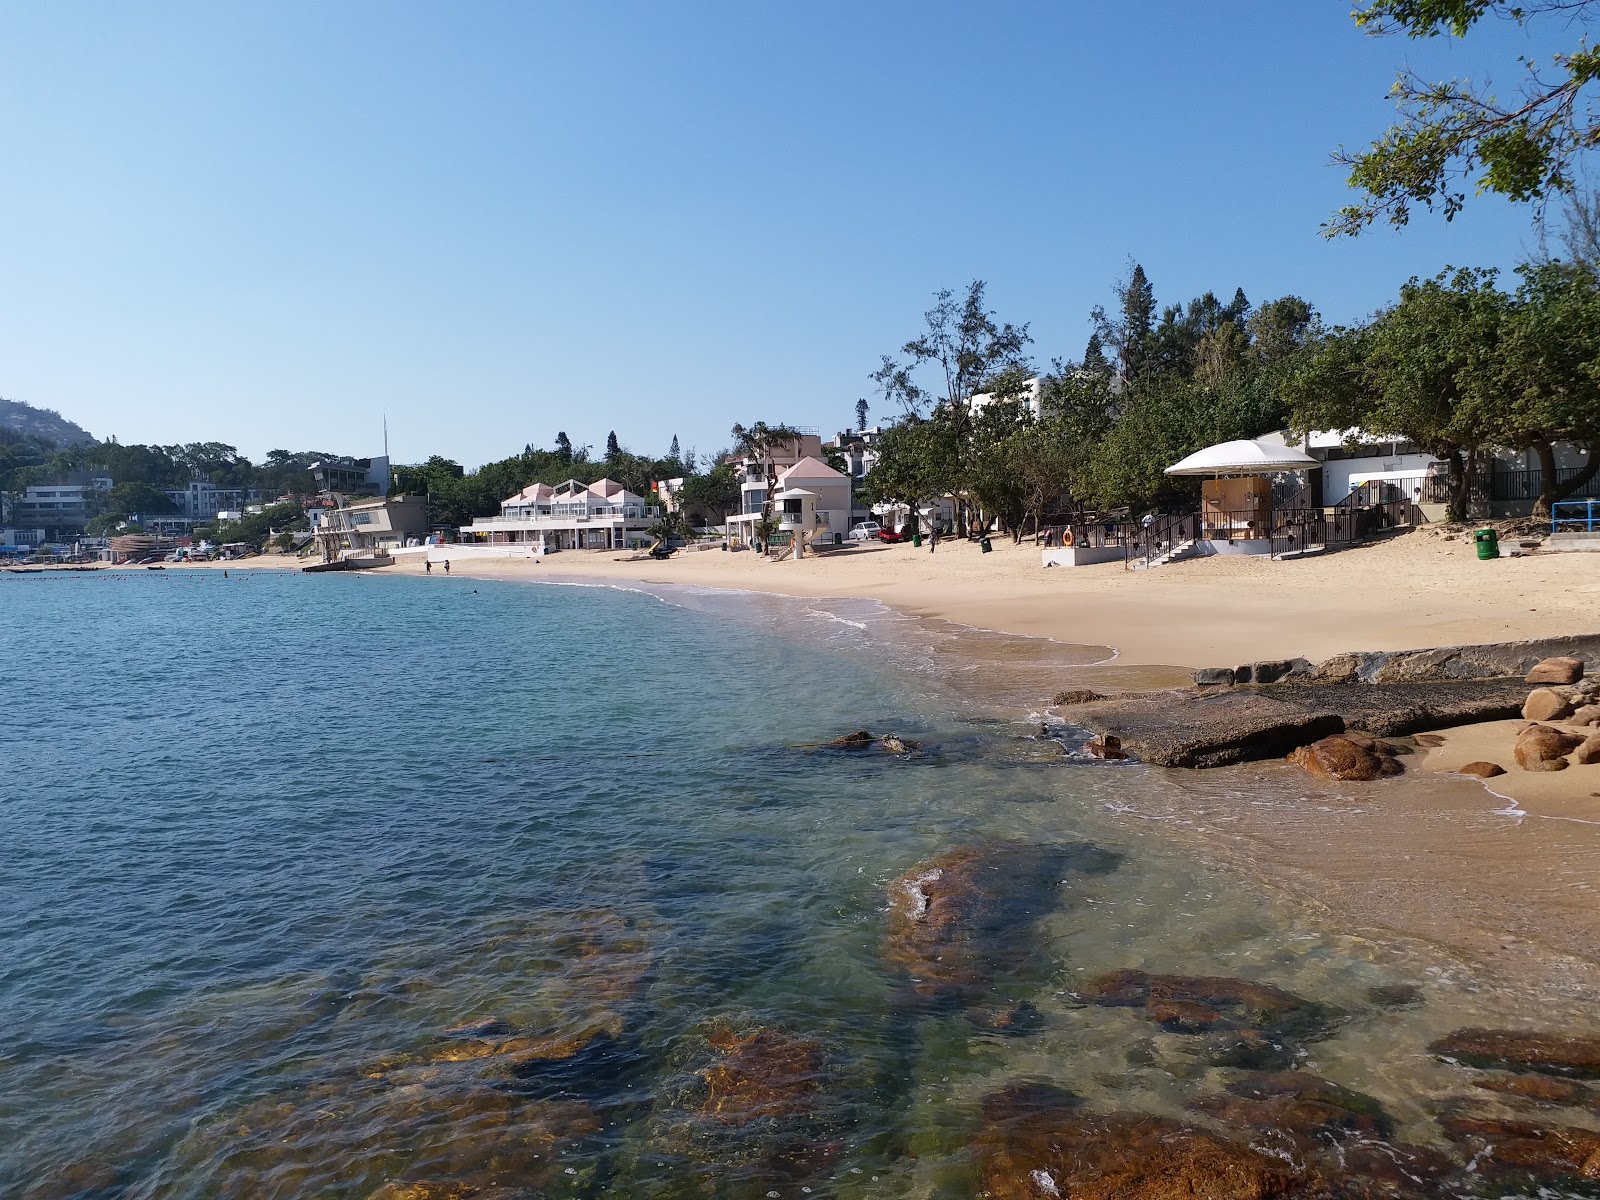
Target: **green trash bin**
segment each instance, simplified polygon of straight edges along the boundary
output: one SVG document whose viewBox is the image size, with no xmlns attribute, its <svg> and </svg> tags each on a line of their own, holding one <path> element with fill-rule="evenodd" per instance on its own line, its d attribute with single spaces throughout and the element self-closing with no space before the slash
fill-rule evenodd
<svg viewBox="0 0 1600 1200">
<path fill-rule="evenodd" d="M 1495 559 L 1499 557 L 1498 540 L 1497 532 L 1492 529 L 1481 529 L 1473 533 L 1477 556 L 1481 560 Z"/>
<path fill-rule="evenodd" d="M 920 548 L 922 542 L 920 530 L 913 532 L 912 539 L 912 544 L 914 548 Z"/>
<path fill-rule="evenodd" d="M 988 535 L 983 535 L 980 539 L 980 544 L 981 552 L 986 554 L 992 552 L 992 547 L 990 539 Z"/>
</svg>

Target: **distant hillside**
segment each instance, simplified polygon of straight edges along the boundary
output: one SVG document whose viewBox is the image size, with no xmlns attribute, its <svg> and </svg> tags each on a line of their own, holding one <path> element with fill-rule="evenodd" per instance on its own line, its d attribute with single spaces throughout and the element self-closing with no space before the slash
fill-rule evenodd
<svg viewBox="0 0 1600 1200">
<path fill-rule="evenodd" d="M 52 410 L 36 408 L 26 403 L 0 397 L 0 429 L 24 437 L 37 437 L 58 446 L 96 442 L 95 438 L 86 430 Z"/>
</svg>

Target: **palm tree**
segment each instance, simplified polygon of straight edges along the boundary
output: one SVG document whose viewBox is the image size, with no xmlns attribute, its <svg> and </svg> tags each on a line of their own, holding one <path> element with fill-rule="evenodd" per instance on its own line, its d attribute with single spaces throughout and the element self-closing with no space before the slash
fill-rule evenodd
<svg viewBox="0 0 1600 1200">
<path fill-rule="evenodd" d="M 776 524 L 773 518 L 773 494 L 776 488 L 777 474 L 774 452 L 782 446 L 795 447 L 801 435 L 796 429 L 783 424 L 769 425 L 763 421 L 757 421 L 747 428 L 739 424 L 733 425 L 731 431 L 735 452 L 745 457 L 758 459 L 765 467 L 766 487 L 760 525 L 760 535 L 764 544 L 770 542 L 771 533 Z"/>
</svg>

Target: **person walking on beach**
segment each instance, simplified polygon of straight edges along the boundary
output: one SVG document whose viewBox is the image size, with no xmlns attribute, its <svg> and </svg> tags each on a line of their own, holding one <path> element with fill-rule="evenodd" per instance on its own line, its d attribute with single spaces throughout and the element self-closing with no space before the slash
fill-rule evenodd
<svg viewBox="0 0 1600 1200">
<path fill-rule="evenodd" d="M 935 523 L 930 526 L 930 555 L 936 551 L 939 541 L 940 534 L 938 524 Z"/>
<path fill-rule="evenodd" d="M 450 573 L 450 563 L 448 559 L 443 561 L 443 568 L 445 573 L 448 574 Z"/>
<path fill-rule="evenodd" d="M 425 558 L 425 573 L 431 573 L 431 560 Z"/>
</svg>

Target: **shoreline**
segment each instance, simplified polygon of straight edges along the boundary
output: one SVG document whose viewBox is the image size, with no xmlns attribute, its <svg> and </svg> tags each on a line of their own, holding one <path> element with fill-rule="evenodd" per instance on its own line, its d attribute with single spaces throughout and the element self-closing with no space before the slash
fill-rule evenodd
<svg viewBox="0 0 1600 1200">
<path fill-rule="evenodd" d="M 1600 556 L 1565 555 L 1477 562 L 1468 544 L 1418 533 L 1302 563 L 1201 560 L 1134 574 L 1118 565 L 1043 571 L 1031 544 L 981 556 L 973 546 L 940 547 L 939 557 L 876 547 L 796 564 L 707 550 L 682 560 L 625 562 L 610 552 L 565 552 L 545 560 L 454 560 L 451 578 L 733 592 L 816 600 L 872 600 L 906 623 L 904 636 L 912 646 L 928 645 L 968 698 L 1018 720 L 1046 715 L 1049 695 L 1066 686 L 1142 691 L 1187 685 L 1189 668 L 1273 658 L 1509 641 L 1592 631 L 1600 594 Z M 1457 753 L 1437 746 L 1407 757 L 1403 777 L 1370 783 L 1328 783 L 1277 761 L 1198 771 L 1149 767 L 1151 783 L 1127 799 L 1126 820 L 1162 826 L 1170 843 L 1227 863 L 1286 899 L 1321 913 L 1328 928 L 1374 945 L 1415 942 L 1506 982 L 1532 983 L 1565 1003 L 1600 1001 L 1600 915 L 1585 901 L 1600 848 L 1600 767 L 1580 766 L 1532 781 L 1538 789 L 1586 787 L 1551 810 L 1540 800 L 1507 803 L 1508 784 L 1452 774 Z M 269 556 L 221 566 L 258 569 L 289 566 Z M 383 576 L 423 574 L 421 562 L 371 571 Z M 1446 735 L 1461 742 L 1483 735 L 1468 725 Z M 1344 602 L 1354 589 L 1366 598 L 1360 606 Z"/>
</svg>

